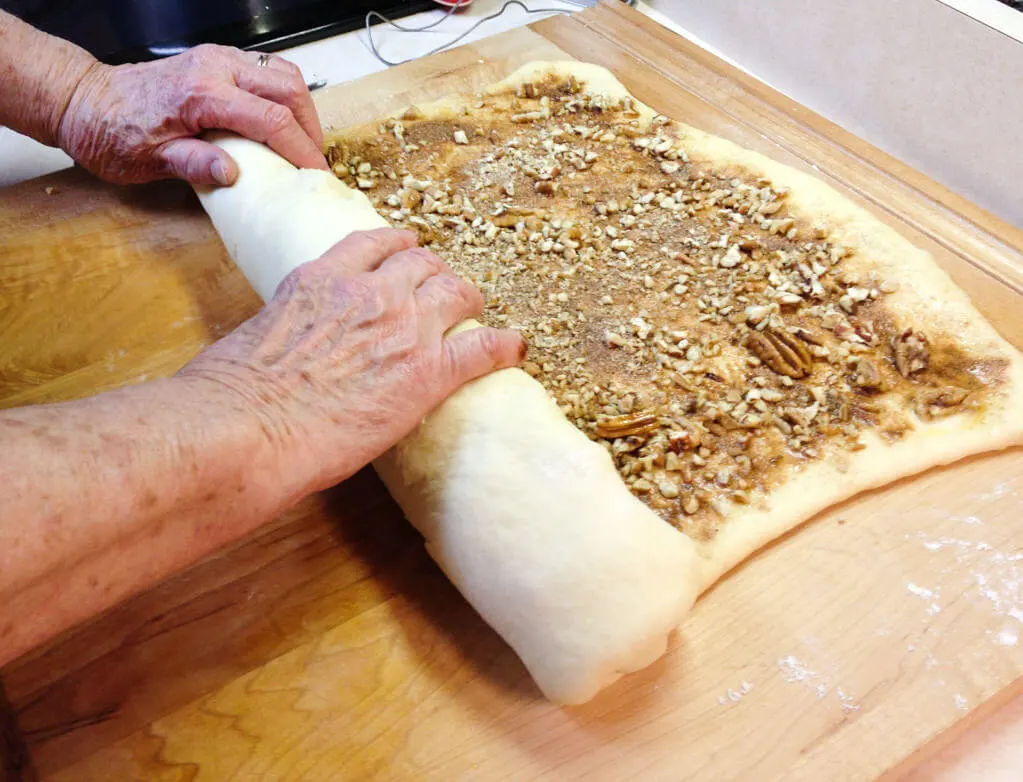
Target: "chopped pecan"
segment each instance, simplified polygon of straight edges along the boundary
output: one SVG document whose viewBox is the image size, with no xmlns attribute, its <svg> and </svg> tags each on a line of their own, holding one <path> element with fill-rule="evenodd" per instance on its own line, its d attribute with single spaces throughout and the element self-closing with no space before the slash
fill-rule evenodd
<svg viewBox="0 0 1023 782">
<path fill-rule="evenodd" d="M 811 425 L 818 414 L 821 406 L 815 402 L 805 407 L 788 407 L 783 410 L 783 414 L 794 424 L 807 428 Z"/>
<path fill-rule="evenodd" d="M 880 421 L 880 414 L 877 408 L 869 404 L 864 403 L 848 405 L 849 415 L 849 420 L 871 427 L 877 426 Z"/>
<path fill-rule="evenodd" d="M 852 318 L 851 323 L 858 336 L 862 339 L 863 343 L 872 346 L 877 344 L 877 339 L 874 326 L 871 321 L 860 318 Z"/>
<path fill-rule="evenodd" d="M 762 362 L 776 373 L 796 379 L 806 377 L 813 368 L 813 356 L 802 341 L 785 331 L 778 331 L 769 328 L 762 332 L 751 332 L 747 341 L 747 346 Z"/>
<path fill-rule="evenodd" d="M 412 229 L 416 231 L 422 244 L 429 244 L 437 239 L 437 234 L 434 228 L 426 221 L 422 217 L 414 216 L 408 219 Z"/>
<path fill-rule="evenodd" d="M 537 217 L 542 219 L 547 217 L 547 212 L 543 209 L 525 206 L 509 205 L 505 211 L 509 214 L 520 215 L 524 217 L 531 216 Z"/>
<path fill-rule="evenodd" d="M 524 222 L 524 218 L 519 215 L 509 213 L 505 213 L 491 218 L 491 222 L 496 226 L 502 228 L 513 228 L 520 222 Z"/>
<path fill-rule="evenodd" d="M 533 99 L 537 97 L 537 92 L 535 84 L 531 82 L 525 82 L 519 85 L 518 93 L 519 97 L 523 97 Z"/>
<path fill-rule="evenodd" d="M 841 320 L 834 324 L 834 334 L 842 341 L 859 344 L 865 344 L 863 338 L 853 326 L 845 320 Z"/>
<path fill-rule="evenodd" d="M 795 336 L 804 341 L 813 345 L 820 346 L 824 344 L 821 337 L 815 334 L 811 331 L 805 328 L 799 327 L 795 327 L 792 332 Z"/>
<path fill-rule="evenodd" d="M 954 387 L 944 387 L 924 390 L 916 396 L 914 403 L 915 411 L 919 417 L 926 420 L 942 417 L 953 414 L 960 405 L 964 402 L 968 395 L 966 390 Z"/>
<path fill-rule="evenodd" d="M 513 123 L 522 124 L 526 124 L 531 122 L 545 120 L 550 117 L 550 112 L 541 110 L 539 111 L 529 111 L 512 115 L 510 119 Z"/>
<path fill-rule="evenodd" d="M 875 363 L 864 357 L 859 357 L 856 361 L 855 367 L 851 379 L 854 385 L 866 391 L 879 391 L 884 390 L 884 380 L 880 370 Z"/>
<path fill-rule="evenodd" d="M 688 427 L 682 431 L 673 431 L 668 434 L 668 450 L 677 454 L 687 450 L 693 449 L 699 446 L 701 442 L 701 438 L 698 430 L 692 427 Z"/>
<path fill-rule="evenodd" d="M 399 193 L 400 204 L 403 209 L 411 210 L 421 205 L 423 198 L 420 192 L 412 188 L 403 188 Z"/>
<path fill-rule="evenodd" d="M 328 147 L 326 156 L 329 165 L 332 167 L 339 163 L 346 166 L 349 158 L 349 150 L 344 142 L 333 143 Z"/>
<path fill-rule="evenodd" d="M 644 438 L 637 436 L 620 436 L 614 443 L 612 450 L 615 455 L 619 455 L 633 452 L 639 449 L 645 442 Z"/>
<path fill-rule="evenodd" d="M 928 366 L 929 354 L 929 342 L 926 336 L 909 328 L 893 340 L 893 351 L 896 367 L 901 375 L 908 378 L 912 374 L 924 370 Z"/>
</svg>

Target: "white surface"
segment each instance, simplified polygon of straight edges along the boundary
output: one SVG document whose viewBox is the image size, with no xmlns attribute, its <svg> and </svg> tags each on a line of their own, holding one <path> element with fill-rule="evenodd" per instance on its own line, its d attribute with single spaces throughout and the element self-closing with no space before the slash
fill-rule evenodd
<svg viewBox="0 0 1023 782">
<path fill-rule="evenodd" d="M 740 54 L 745 68 L 798 101 L 1011 223 L 1023 227 L 1023 159 L 1018 142 L 1023 124 L 1023 44 L 992 25 L 995 0 L 857 0 L 853 2 L 821 3 L 816 0 L 716 0 L 712 3 L 689 0 L 657 0 L 657 8 L 716 49 Z M 998 15 L 1023 21 L 1023 14 L 1002 5 Z M 984 23 L 971 16 L 988 14 Z"/>
<path fill-rule="evenodd" d="M 937 0 L 971 17 L 977 21 L 1014 39 L 1019 42 L 1023 42 L 1023 13 L 1016 10 L 996 0 Z"/>
<path fill-rule="evenodd" d="M 0 127 L 0 187 L 9 185 L 69 167 L 73 162 L 70 157 L 58 149 L 45 146 L 25 136 L 19 134 L 5 127 Z"/>
</svg>

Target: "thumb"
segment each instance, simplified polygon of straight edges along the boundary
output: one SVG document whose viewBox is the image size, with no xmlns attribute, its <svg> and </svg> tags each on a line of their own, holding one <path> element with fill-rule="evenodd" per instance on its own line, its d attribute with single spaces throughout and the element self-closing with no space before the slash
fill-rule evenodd
<svg viewBox="0 0 1023 782">
<path fill-rule="evenodd" d="M 444 375 L 449 380 L 452 391 L 469 381 L 487 374 L 495 370 L 517 366 L 524 359 L 527 352 L 527 344 L 521 334 L 515 330 L 480 327 L 460 332 L 444 339 Z"/>
<path fill-rule="evenodd" d="M 162 145 L 157 153 L 163 174 L 170 177 L 183 179 L 194 185 L 232 185 L 239 175 L 237 165 L 227 152 L 213 144 L 193 138 L 182 138 L 169 141 Z"/>
</svg>

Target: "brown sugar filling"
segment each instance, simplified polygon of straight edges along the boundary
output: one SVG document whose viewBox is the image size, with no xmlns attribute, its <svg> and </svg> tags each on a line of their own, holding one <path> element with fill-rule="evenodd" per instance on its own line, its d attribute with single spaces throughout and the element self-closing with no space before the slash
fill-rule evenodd
<svg viewBox="0 0 1023 782">
<path fill-rule="evenodd" d="M 713 536 L 735 505 L 756 504 L 797 465 L 862 449 L 861 433 L 872 428 L 888 438 L 900 438 L 918 422 L 977 408 L 1004 372 L 1004 361 L 972 359 L 954 344 L 935 344 L 928 335 L 900 324 L 884 303 L 895 284 L 857 274 L 848 250 L 829 241 L 827 228 L 806 225 L 786 209 L 786 192 L 767 181 L 691 163 L 674 125 L 662 116 L 645 122 L 630 101 L 587 96 L 575 79 L 524 85 L 517 94 L 483 95 L 446 119 L 426 119 L 415 107 L 375 128 L 352 131 L 329 146 L 328 159 L 339 179 L 363 190 L 392 225 L 411 228 L 460 275 L 476 283 L 486 295 L 485 323 L 522 330 L 531 345 L 525 369 L 549 391 L 574 425 L 607 449 L 631 491 L 672 524 L 701 540 Z"/>
</svg>

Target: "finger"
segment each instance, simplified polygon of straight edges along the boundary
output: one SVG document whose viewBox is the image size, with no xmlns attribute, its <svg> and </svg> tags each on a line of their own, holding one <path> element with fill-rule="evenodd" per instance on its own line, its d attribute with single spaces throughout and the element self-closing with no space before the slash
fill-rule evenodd
<svg viewBox="0 0 1023 782">
<path fill-rule="evenodd" d="M 301 73 L 300 68 L 292 62 L 279 55 L 273 55 L 263 52 L 254 51 L 248 52 L 237 49 L 234 49 L 244 64 L 272 69 L 287 73 Z M 259 61 L 265 56 L 267 59 L 267 66 L 259 66 Z"/>
<path fill-rule="evenodd" d="M 227 152 L 215 145 L 192 138 L 184 138 L 168 141 L 156 149 L 156 155 L 159 172 L 163 176 L 182 179 L 194 185 L 231 185 L 237 179 L 238 169 L 236 164 Z"/>
<path fill-rule="evenodd" d="M 228 87 L 203 101 L 198 113 L 198 124 L 205 129 L 222 129 L 232 131 L 245 137 L 265 144 L 298 167 L 327 169 L 327 164 L 319 148 L 300 126 L 289 108 L 282 104 L 270 101 L 238 88 Z"/>
<path fill-rule="evenodd" d="M 445 376 L 448 380 L 452 391 L 467 382 L 498 369 L 516 366 L 524 359 L 527 352 L 527 345 L 521 334 L 513 330 L 500 330 L 487 327 L 481 327 L 461 332 L 444 340 L 443 360 Z"/>
<path fill-rule="evenodd" d="M 375 273 L 385 279 L 386 283 L 407 291 L 414 291 L 434 276 L 448 270 L 442 260 L 433 253 L 423 248 L 414 247 L 395 254 L 384 260 Z"/>
<path fill-rule="evenodd" d="M 392 255 L 416 247 L 418 240 L 416 232 L 385 228 L 366 231 L 357 231 L 350 234 L 327 251 L 317 262 L 345 273 L 354 274 L 373 271 Z"/>
<path fill-rule="evenodd" d="M 258 96 L 286 106 L 290 109 L 297 122 L 318 148 L 323 148 L 323 135 L 316 109 L 309 91 L 299 69 L 287 61 L 277 57 L 271 59 L 271 65 L 262 68 L 250 60 L 251 54 L 238 52 L 240 57 L 245 59 L 238 64 L 235 74 L 236 84 L 242 89 Z"/>
<path fill-rule="evenodd" d="M 425 323 L 438 334 L 444 334 L 448 329 L 466 319 L 478 316 L 483 310 L 483 296 L 475 286 L 449 273 L 441 273 L 426 279 L 416 292 L 416 300 Z"/>
</svg>

